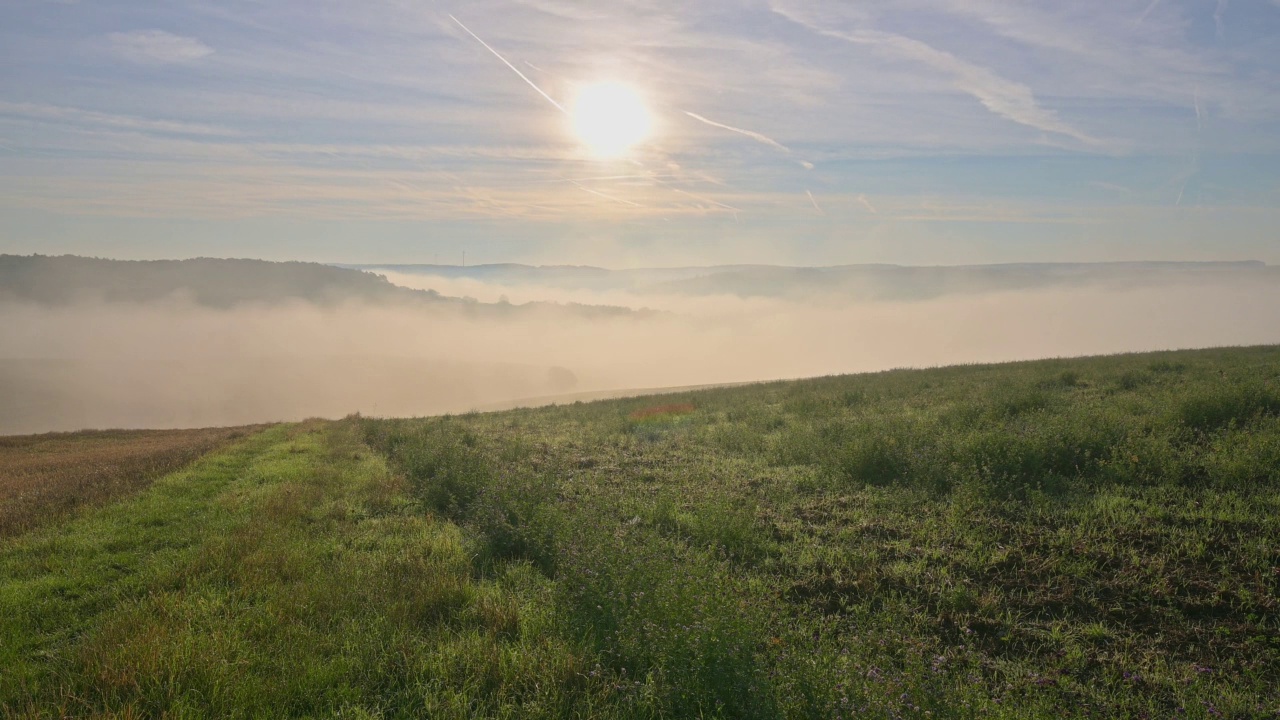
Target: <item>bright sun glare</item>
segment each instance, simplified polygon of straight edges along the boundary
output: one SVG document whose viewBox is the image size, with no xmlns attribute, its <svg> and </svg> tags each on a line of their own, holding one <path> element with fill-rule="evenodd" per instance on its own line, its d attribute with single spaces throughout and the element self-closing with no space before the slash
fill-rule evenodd
<svg viewBox="0 0 1280 720">
<path fill-rule="evenodd" d="M 619 82 L 598 82 L 580 87 L 570 113 L 574 133 L 595 158 L 608 159 L 621 157 L 649 136 L 652 126 L 652 117 L 641 96 L 633 87 Z"/>
</svg>

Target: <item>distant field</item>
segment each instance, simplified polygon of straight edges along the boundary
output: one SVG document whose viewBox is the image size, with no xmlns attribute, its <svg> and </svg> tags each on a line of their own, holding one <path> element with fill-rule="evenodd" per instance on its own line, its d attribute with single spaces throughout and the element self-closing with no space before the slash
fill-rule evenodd
<svg viewBox="0 0 1280 720">
<path fill-rule="evenodd" d="M 141 489 L 155 478 L 184 466 L 202 455 L 261 428 L 216 428 L 210 429 L 166 431 L 93 431 L 22 436 L 0 436 L 0 538 L 17 534 L 62 518 L 80 506 L 100 504 Z"/>
<path fill-rule="evenodd" d="M 1259 347 L 877 373 L 495 413 L 412 420 L 349 419 L 273 428 L 209 455 L 131 497 L 0 544 L 0 716 L 777 718 L 1280 717 L 1280 347 Z"/>
</svg>

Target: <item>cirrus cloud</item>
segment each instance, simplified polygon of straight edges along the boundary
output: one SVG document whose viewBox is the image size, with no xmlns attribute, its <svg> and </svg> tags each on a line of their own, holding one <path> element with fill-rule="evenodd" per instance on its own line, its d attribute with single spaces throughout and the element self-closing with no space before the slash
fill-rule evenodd
<svg viewBox="0 0 1280 720">
<path fill-rule="evenodd" d="M 110 33 L 107 37 L 111 50 L 115 55 L 131 62 L 146 64 L 161 64 L 182 63 L 197 60 L 213 53 L 213 49 L 196 38 L 177 35 L 159 29 L 146 29 L 127 32 Z"/>
</svg>

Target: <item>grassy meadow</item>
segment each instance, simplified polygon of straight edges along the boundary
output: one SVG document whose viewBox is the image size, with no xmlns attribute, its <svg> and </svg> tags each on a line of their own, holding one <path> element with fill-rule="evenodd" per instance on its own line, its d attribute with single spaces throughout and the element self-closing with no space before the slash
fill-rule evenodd
<svg viewBox="0 0 1280 720">
<path fill-rule="evenodd" d="M 771 718 L 1280 717 L 1280 347 L 1258 347 L 886 372 L 506 412 L 410 420 L 354 418 L 261 428 L 132 494 L 0 540 L 0 717 L 432 717 Z"/>
</svg>

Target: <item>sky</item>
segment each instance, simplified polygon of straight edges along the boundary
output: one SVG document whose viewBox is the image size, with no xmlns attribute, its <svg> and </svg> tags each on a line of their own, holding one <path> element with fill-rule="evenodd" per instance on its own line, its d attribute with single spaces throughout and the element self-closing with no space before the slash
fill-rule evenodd
<svg viewBox="0 0 1280 720">
<path fill-rule="evenodd" d="M 734 263 L 810 265 L 880 262 L 920 265 L 1055 261 L 1254 259 L 1280 263 L 1280 0 L 915 0 L 846 2 L 807 0 L 576 2 L 557 0 L 468 1 L 198 0 L 0 0 L 0 252 L 86 255 L 120 258 L 246 257 L 354 263 L 535 263 L 626 267 Z M 632 87 L 652 115 L 652 133 L 621 158 L 597 158 L 573 131 L 576 94 L 597 81 Z"/>
</svg>

